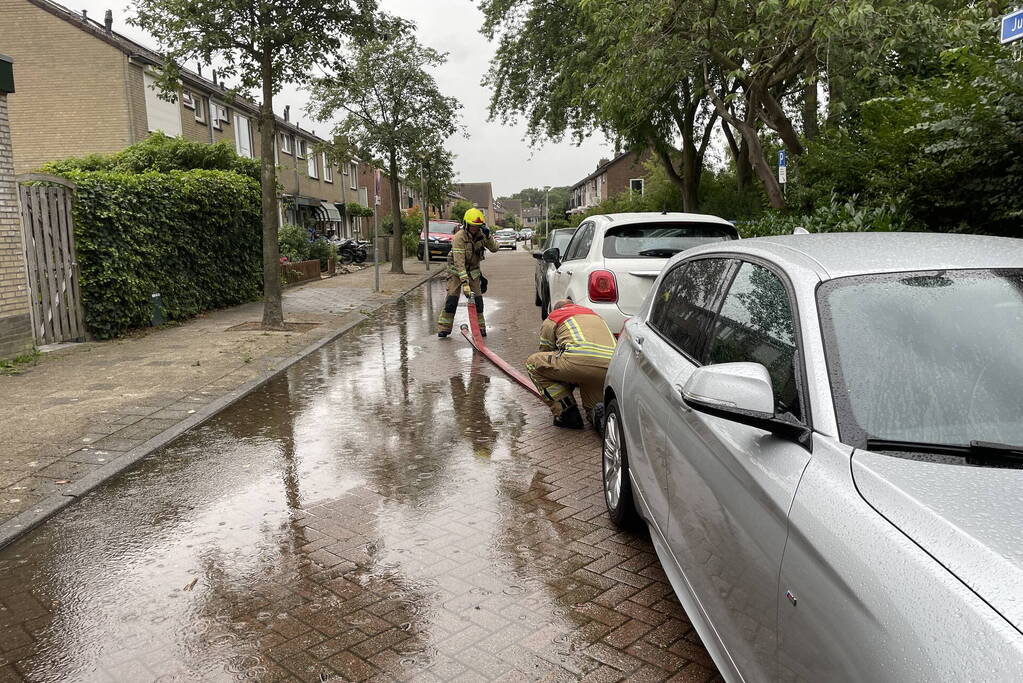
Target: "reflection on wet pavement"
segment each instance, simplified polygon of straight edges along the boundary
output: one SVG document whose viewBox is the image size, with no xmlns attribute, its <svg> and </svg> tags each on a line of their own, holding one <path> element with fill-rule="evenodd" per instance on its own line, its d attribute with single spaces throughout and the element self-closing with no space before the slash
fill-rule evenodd
<svg viewBox="0 0 1023 683">
<path fill-rule="evenodd" d="M 257 679 L 360 680 L 373 677 L 423 680 L 482 679 L 668 678 L 680 672 L 692 681 L 713 677 L 713 666 L 671 592 L 647 539 L 613 532 L 607 521 L 599 482 L 597 437 L 552 429 L 544 407 L 472 353 L 460 339 L 438 345 L 426 299 L 442 300 L 438 283 L 407 298 L 91 495 L 0 554 L 0 681 Z"/>
</svg>

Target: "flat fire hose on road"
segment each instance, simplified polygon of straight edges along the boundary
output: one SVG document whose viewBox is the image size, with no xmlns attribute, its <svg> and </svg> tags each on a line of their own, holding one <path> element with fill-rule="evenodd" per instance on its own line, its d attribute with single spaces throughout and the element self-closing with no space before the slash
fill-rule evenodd
<svg viewBox="0 0 1023 683">
<path fill-rule="evenodd" d="M 526 377 L 488 348 L 480 332 L 474 296 L 469 296 L 468 301 L 468 310 L 469 324 L 461 324 L 460 329 L 464 337 L 471 343 L 475 350 L 481 353 L 519 384 L 539 398 L 540 394 L 533 383 Z"/>
</svg>

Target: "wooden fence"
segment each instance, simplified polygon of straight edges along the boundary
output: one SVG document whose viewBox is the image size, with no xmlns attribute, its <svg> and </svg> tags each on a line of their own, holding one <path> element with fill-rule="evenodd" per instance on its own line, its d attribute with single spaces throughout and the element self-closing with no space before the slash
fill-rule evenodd
<svg viewBox="0 0 1023 683">
<path fill-rule="evenodd" d="M 310 280 L 318 280 L 320 277 L 320 263 L 319 259 L 305 261 L 291 262 L 282 264 L 282 268 L 286 283 L 289 284 Z"/>
<path fill-rule="evenodd" d="M 62 178 L 39 174 L 27 174 L 18 176 L 26 257 L 31 295 L 33 328 L 36 344 L 41 345 L 70 341 L 82 341 L 86 336 L 82 311 L 71 209 L 74 184 Z"/>
</svg>

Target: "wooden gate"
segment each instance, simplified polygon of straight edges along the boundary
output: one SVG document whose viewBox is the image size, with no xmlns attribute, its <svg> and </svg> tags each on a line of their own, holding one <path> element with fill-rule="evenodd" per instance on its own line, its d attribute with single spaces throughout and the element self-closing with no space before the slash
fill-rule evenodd
<svg viewBox="0 0 1023 683">
<path fill-rule="evenodd" d="M 85 338 L 71 210 L 74 184 L 62 178 L 40 174 L 25 174 L 18 176 L 27 267 L 31 294 L 33 327 L 36 344 L 43 345 L 71 341 L 81 341 Z"/>
</svg>

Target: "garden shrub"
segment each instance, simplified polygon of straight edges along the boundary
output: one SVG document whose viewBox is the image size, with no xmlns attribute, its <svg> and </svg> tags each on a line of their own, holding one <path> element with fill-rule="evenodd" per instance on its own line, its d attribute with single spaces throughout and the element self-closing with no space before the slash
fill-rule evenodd
<svg viewBox="0 0 1023 683">
<path fill-rule="evenodd" d="M 844 201 L 837 196 L 832 196 L 830 202 L 806 214 L 788 213 L 772 211 L 764 213 L 755 220 L 738 222 L 737 227 L 742 238 L 791 234 L 795 228 L 801 227 L 810 232 L 857 232 L 864 231 L 889 232 L 913 230 L 915 226 L 894 205 L 864 205 L 858 202 L 856 196 Z"/>
<path fill-rule="evenodd" d="M 231 171 L 260 181 L 260 161 L 238 156 L 231 145 L 224 141 L 211 144 L 186 140 L 182 138 L 168 136 L 157 131 L 144 140 L 117 153 L 108 155 L 94 154 L 79 158 L 67 159 L 48 163 L 41 168 L 42 172 L 63 176 L 72 171 L 116 171 L 128 173 L 140 173 L 155 171 L 166 173 L 175 170 L 214 170 Z"/>
<path fill-rule="evenodd" d="M 327 240 L 323 238 L 319 238 L 309 242 L 307 259 L 319 259 L 321 270 L 327 270 L 329 259 L 337 256 L 337 248 Z"/>
<path fill-rule="evenodd" d="M 95 338 L 108 339 L 151 323 L 151 294 L 161 293 L 164 316 L 168 321 L 185 319 L 206 310 L 234 305 L 256 299 L 262 291 L 261 198 L 259 182 L 237 173 L 209 170 L 132 173 L 107 170 L 66 170 L 62 174 L 77 184 L 74 204 L 75 238 L 86 327 Z"/>
<path fill-rule="evenodd" d="M 280 227 L 278 234 L 279 247 L 281 256 L 285 257 L 291 262 L 310 260 L 310 240 L 308 230 L 301 226 L 293 224 L 285 224 Z"/>
</svg>

